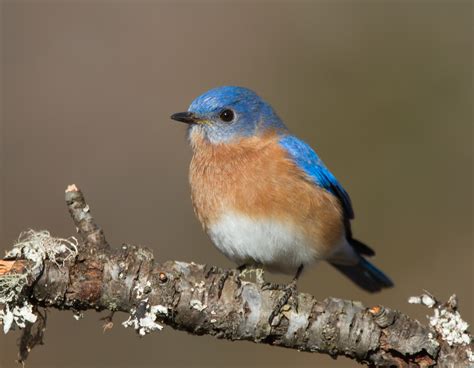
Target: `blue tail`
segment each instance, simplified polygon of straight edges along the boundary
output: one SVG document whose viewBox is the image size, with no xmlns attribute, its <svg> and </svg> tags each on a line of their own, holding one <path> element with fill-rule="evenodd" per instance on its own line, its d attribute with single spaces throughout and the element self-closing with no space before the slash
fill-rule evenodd
<svg viewBox="0 0 474 368">
<path fill-rule="evenodd" d="M 330 264 L 333 266 L 349 278 L 356 284 L 363 289 L 369 292 L 376 292 L 380 291 L 384 288 L 388 288 L 394 285 L 390 278 L 368 261 L 361 256 L 358 264 L 354 265 L 343 265 L 332 263 Z"/>
</svg>

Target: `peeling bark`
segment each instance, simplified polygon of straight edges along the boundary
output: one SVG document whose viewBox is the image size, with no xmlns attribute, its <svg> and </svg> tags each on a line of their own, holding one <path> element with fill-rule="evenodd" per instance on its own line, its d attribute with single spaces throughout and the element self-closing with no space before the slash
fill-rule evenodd
<svg viewBox="0 0 474 368">
<path fill-rule="evenodd" d="M 237 270 L 224 270 L 217 267 L 175 261 L 157 262 L 148 249 L 126 244 L 118 248 L 111 247 L 106 241 L 103 231 L 95 223 L 82 194 L 74 185 L 66 190 L 66 203 L 83 241 L 76 258 L 67 260 L 62 264 L 45 259 L 40 273 L 30 276 L 21 294 L 33 305 L 47 308 L 68 309 L 78 312 L 90 309 L 128 312 L 139 324 L 149 322 L 151 327 L 158 327 L 160 323 L 198 335 L 206 334 L 229 340 L 245 340 L 311 352 L 325 353 L 335 357 L 342 355 L 371 366 L 426 367 L 434 365 L 464 367 L 470 366 L 467 351 L 472 345 L 449 345 L 434 330 L 395 310 L 381 306 L 365 307 L 357 302 L 332 298 L 319 301 L 309 294 L 298 293 L 292 306 L 286 305 L 270 324 L 268 319 L 283 291 L 263 290 L 255 283 L 242 279 Z M 28 273 L 32 268 L 31 261 L 19 259 L 0 261 L 0 275 Z M 140 333 L 148 332 L 147 327 L 137 328 Z"/>
</svg>

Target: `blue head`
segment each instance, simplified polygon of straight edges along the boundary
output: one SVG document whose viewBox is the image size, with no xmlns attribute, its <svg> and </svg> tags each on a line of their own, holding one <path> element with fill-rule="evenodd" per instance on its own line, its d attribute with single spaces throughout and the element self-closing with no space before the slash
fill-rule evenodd
<svg viewBox="0 0 474 368">
<path fill-rule="evenodd" d="M 215 144 L 228 142 L 245 137 L 262 134 L 270 130 L 283 131 L 287 129 L 274 111 L 271 106 L 262 99 L 254 92 L 246 88 L 233 86 L 224 86 L 212 89 L 198 97 L 192 102 L 187 112 L 172 114 L 172 119 L 190 124 L 189 133 L 200 133 L 209 141 Z"/>
</svg>

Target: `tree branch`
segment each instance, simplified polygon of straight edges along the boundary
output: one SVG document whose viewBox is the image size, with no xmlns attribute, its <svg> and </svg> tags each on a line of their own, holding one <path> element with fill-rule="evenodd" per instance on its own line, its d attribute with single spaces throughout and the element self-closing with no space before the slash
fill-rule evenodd
<svg viewBox="0 0 474 368">
<path fill-rule="evenodd" d="M 371 366 L 426 367 L 433 365 L 467 367 L 472 363 L 472 343 L 464 325 L 455 331 L 459 336 L 447 336 L 443 331 L 441 321 L 427 327 L 398 311 L 381 306 L 364 307 L 361 303 L 333 298 L 318 301 L 311 295 L 300 293 L 295 296 L 297 309 L 288 305 L 269 324 L 268 319 L 282 293 L 278 290 L 263 290 L 256 284 L 241 278 L 238 270 L 224 270 L 217 267 L 175 261 L 157 262 L 148 249 L 126 244 L 119 248 L 111 247 L 106 241 L 103 231 L 95 222 L 81 192 L 74 186 L 69 186 L 66 192 L 67 206 L 83 242 L 76 243 L 71 239 L 58 239 L 50 237 L 48 232 L 27 232 L 0 263 L 0 303 L 5 306 L 3 317 L 4 331 L 6 323 L 27 326 L 25 344 L 20 350 L 29 351 L 39 339 L 30 338 L 32 321 L 37 320 L 45 322 L 45 318 L 33 318 L 27 313 L 30 309 L 38 315 L 38 307 L 72 310 L 76 316 L 89 309 L 119 311 L 131 314 L 123 324 L 127 327 L 132 327 L 141 335 L 161 329 L 163 324 L 198 335 L 206 334 L 229 340 L 244 340 L 280 346 L 304 351 L 324 353 L 336 357 L 342 355 Z M 448 304 L 440 304 L 431 296 L 425 295 L 417 301 L 436 309 L 440 320 L 442 313 L 459 316 L 454 298 Z M 27 353 L 19 355 L 22 362 L 26 357 Z M 10 278 L 17 281 L 4 282 Z"/>
</svg>

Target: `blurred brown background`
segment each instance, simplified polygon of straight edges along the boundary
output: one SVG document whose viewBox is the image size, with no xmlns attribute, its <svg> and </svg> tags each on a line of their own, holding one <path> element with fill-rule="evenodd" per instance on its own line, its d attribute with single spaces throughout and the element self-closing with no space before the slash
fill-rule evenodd
<svg viewBox="0 0 474 368">
<path fill-rule="evenodd" d="M 150 246 L 159 260 L 173 259 L 232 266 L 209 242 L 194 217 L 189 197 L 187 171 L 191 153 L 184 138 L 185 127 L 169 120 L 170 113 L 185 110 L 194 97 L 214 86 L 233 84 L 250 87 L 270 101 L 292 130 L 315 148 L 350 193 L 356 210 L 355 234 L 377 250 L 376 264 L 395 279 L 396 288 L 374 296 L 363 293 L 323 263 L 304 275 L 299 289 L 321 297 L 333 296 L 389 305 L 425 321 L 426 309 L 406 304 L 407 298 L 426 289 L 442 298 L 458 293 L 464 317 L 473 324 L 472 139 L 472 3 L 452 1 L 312 2 L 231 2 L 85 1 L 6 1 L 2 2 L 3 141 L 1 149 L 2 213 L 0 251 L 7 250 L 23 229 L 49 229 L 54 235 L 67 236 L 75 232 L 63 202 L 65 185 L 75 183 L 83 189 L 97 219 L 114 245 L 126 242 Z M 232 343 L 208 337 L 195 337 L 169 328 L 141 339 L 119 324 L 127 317 L 117 313 L 113 330 L 103 334 L 99 314 L 92 312 L 78 323 L 69 312 L 51 312 L 44 346 L 33 350 L 28 367 L 261 367 L 354 367 L 355 362 L 243 342 Z M 0 338 L 0 367 L 15 367 L 17 332 Z"/>
</svg>

